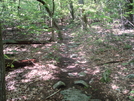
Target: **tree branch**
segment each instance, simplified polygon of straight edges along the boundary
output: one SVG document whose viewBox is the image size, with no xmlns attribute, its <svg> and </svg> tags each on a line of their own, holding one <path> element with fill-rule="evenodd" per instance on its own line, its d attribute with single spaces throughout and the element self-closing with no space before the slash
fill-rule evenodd
<svg viewBox="0 0 134 101">
<path fill-rule="evenodd" d="M 46 2 L 42 0 L 36 0 L 41 3 L 45 6 L 45 8 L 50 17 L 52 17 L 52 14 L 49 8 L 48 7 Z"/>
</svg>

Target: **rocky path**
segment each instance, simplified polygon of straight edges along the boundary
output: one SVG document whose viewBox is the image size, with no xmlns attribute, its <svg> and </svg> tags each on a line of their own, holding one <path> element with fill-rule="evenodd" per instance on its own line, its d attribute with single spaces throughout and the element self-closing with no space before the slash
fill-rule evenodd
<svg viewBox="0 0 134 101">
<path fill-rule="evenodd" d="M 66 101 L 103 101 L 101 100 L 96 98 L 92 96 L 93 90 L 99 88 L 92 88 L 91 89 L 93 81 L 98 82 L 98 80 L 96 76 L 93 75 L 98 72 L 95 70 L 91 70 L 90 62 L 87 60 L 86 59 L 84 52 L 80 50 L 79 43 L 77 43 L 73 42 L 72 38 L 68 38 L 68 40 L 65 40 L 63 45 L 61 49 L 63 50 L 60 57 L 59 62 L 57 65 L 59 68 L 59 72 L 55 75 L 59 78 L 53 86 L 54 89 L 63 89 L 59 92 L 63 95 L 63 101 L 65 100 Z M 110 100 L 105 99 L 108 101 Z"/>
<path fill-rule="evenodd" d="M 46 46 L 42 45 L 37 45 L 27 46 L 23 45 L 23 50 L 19 48 L 15 48 L 17 47 L 21 47 L 22 46 L 11 45 L 12 48 L 16 49 L 16 51 L 20 51 L 18 58 L 20 58 L 20 56 L 25 57 L 29 56 L 27 51 L 22 51 L 25 50 L 30 50 L 30 55 L 34 54 L 34 57 L 38 58 L 40 62 L 34 63 L 34 66 L 27 66 L 23 68 L 19 68 L 9 72 L 7 72 L 6 77 L 7 98 L 7 101 L 58 101 L 62 101 L 62 99 L 64 99 L 72 101 L 87 101 L 90 99 L 91 95 L 91 89 L 89 83 L 92 83 L 93 78 L 89 68 L 89 64 L 87 60 L 85 58 L 83 53 L 78 49 L 80 44 L 78 43 L 74 43 L 71 37 L 66 39 L 68 40 L 64 40 L 64 42 L 60 44 L 59 50 L 58 63 L 54 64 L 50 62 L 48 64 L 44 59 L 43 55 L 44 50 L 40 52 L 42 52 L 42 54 L 37 55 L 35 54 L 39 53 L 39 50 L 44 49 L 48 46 L 51 46 L 51 44 L 46 44 Z M 32 49 L 33 50 L 35 49 L 38 50 L 31 54 Z M 44 64 L 42 63 L 45 62 Z"/>
</svg>

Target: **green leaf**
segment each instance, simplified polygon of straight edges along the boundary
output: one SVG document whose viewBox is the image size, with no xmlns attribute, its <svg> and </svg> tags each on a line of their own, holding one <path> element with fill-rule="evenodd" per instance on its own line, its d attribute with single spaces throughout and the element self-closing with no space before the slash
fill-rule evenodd
<svg viewBox="0 0 134 101">
<path fill-rule="evenodd" d="M 13 51 L 8 51 L 11 52 L 19 52 L 15 50 L 11 50 Z"/>
<path fill-rule="evenodd" d="M 132 93 L 134 94 L 134 91 L 129 92 Z"/>
<path fill-rule="evenodd" d="M 4 56 L 5 59 L 10 59 L 5 53 Z"/>
<path fill-rule="evenodd" d="M 11 64 L 11 68 L 14 68 L 14 66 L 15 65 Z"/>
<path fill-rule="evenodd" d="M 132 99 L 133 97 L 134 96 L 129 96 L 129 99 Z"/>
<path fill-rule="evenodd" d="M 124 66 L 129 64 L 127 63 L 122 63 L 123 66 L 124 64 Z"/>
<path fill-rule="evenodd" d="M 110 75 L 111 71 L 107 69 L 107 70 L 104 71 L 102 75 L 101 81 L 106 83 L 110 81 Z"/>
</svg>

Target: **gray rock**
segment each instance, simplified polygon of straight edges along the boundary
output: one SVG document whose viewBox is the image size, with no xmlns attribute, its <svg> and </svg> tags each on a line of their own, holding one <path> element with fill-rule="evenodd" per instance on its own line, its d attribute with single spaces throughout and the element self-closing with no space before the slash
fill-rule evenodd
<svg viewBox="0 0 134 101">
<path fill-rule="evenodd" d="M 75 58 L 79 55 L 77 54 L 74 54 L 70 55 L 70 58 Z"/>
<path fill-rule="evenodd" d="M 77 74 L 81 77 L 87 76 L 86 75 L 86 73 L 85 72 L 81 72 Z"/>
<path fill-rule="evenodd" d="M 71 77 L 77 76 L 77 73 L 69 73 L 67 74 Z"/>
<path fill-rule="evenodd" d="M 81 67 L 81 69 L 85 70 L 86 68 L 85 67 Z"/>
<path fill-rule="evenodd" d="M 72 44 L 74 45 L 70 45 L 67 47 L 72 48 L 78 47 L 78 45 L 76 44 Z"/>
<path fill-rule="evenodd" d="M 61 87 L 66 86 L 66 84 L 64 82 L 60 81 L 57 82 L 57 83 L 53 85 L 53 89 L 57 89 Z"/>
<path fill-rule="evenodd" d="M 134 63 L 130 63 L 131 68 L 134 68 Z"/>
<path fill-rule="evenodd" d="M 91 95 L 87 95 L 83 93 L 82 92 L 82 91 L 74 88 L 70 88 L 66 90 L 64 90 L 60 92 L 63 96 L 64 97 L 62 101 L 89 101 L 89 100 L 91 97 Z"/>
<path fill-rule="evenodd" d="M 65 69 L 61 69 L 62 72 L 67 72 L 69 71 Z"/>
<path fill-rule="evenodd" d="M 86 82 L 82 80 L 77 80 L 79 81 L 74 81 L 74 84 L 81 85 L 86 87 L 90 87 L 89 86 Z"/>
<path fill-rule="evenodd" d="M 89 84 L 93 83 L 94 81 L 93 77 L 89 82 Z"/>
</svg>

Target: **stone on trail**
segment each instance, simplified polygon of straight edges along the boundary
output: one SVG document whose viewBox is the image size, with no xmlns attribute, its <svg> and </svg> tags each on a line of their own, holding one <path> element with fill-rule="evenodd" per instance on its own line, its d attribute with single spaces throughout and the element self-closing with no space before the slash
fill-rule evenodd
<svg viewBox="0 0 134 101">
<path fill-rule="evenodd" d="M 130 79 L 134 79 L 134 74 L 128 74 L 130 75 L 125 76 Z"/>
<path fill-rule="evenodd" d="M 69 56 L 71 57 L 69 58 L 74 58 L 78 57 L 78 54 L 73 54 Z"/>
<path fill-rule="evenodd" d="M 87 95 L 83 93 L 81 92 L 83 91 L 73 88 L 69 88 L 69 89 L 61 91 L 60 93 L 63 95 L 63 100 L 61 101 L 89 101 L 91 97 L 91 95 Z"/>
<path fill-rule="evenodd" d="M 53 89 L 58 89 L 64 86 L 66 86 L 66 84 L 64 82 L 60 81 L 59 81 L 53 85 Z"/>
<path fill-rule="evenodd" d="M 74 84 L 81 85 L 85 87 L 89 87 L 87 83 L 86 82 L 82 80 L 77 80 L 79 81 L 74 81 Z"/>
<path fill-rule="evenodd" d="M 86 75 L 86 73 L 85 72 L 81 72 L 77 74 L 81 77 L 87 76 Z"/>
</svg>

